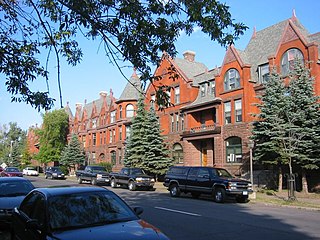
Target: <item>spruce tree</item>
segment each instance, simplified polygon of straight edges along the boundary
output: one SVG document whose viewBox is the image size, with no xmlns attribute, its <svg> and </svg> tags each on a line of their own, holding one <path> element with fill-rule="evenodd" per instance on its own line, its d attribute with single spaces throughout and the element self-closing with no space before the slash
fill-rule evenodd
<svg viewBox="0 0 320 240">
<path fill-rule="evenodd" d="M 315 95 L 314 88 L 314 80 L 310 74 L 310 70 L 305 67 L 303 63 L 299 61 L 295 61 L 293 70 L 290 74 L 289 94 L 290 102 L 290 117 L 295 127 L 295 131 L 299 134 L 301 139 L 297 143 L 297 149 L 296 153 L 293 157 L 293 163 L 301 168 L 303 187 L 304 192 L 308 192 L 308 188 L 306 179 L 305 170 L 309 170 L 318 169 L 320 164 L 319 157 L 320 149 L 319 151 L 320 135 L 320 115 L 319 111 L 320 107 L 319 102 L 319 97 Z"/>
<path fill-rule="evenodd" d="M 69 172 L 72 168 L 75 169 L 75 166 L 80 164 L 84 163 L 85 159 L 85 155 L 80 142 L 78 139 L 77 135 L 73 134 L 69 143 L 64 149 L 61 156 L 59 163 L 69 168 Z"/>
<path fill-rule="evenodd" d="M 144 101 L 142 97 L 140 97 L 138 101 L 138 105 L 137 109 L 136 116 L 133 118 L 131 127 L 130 136 L 127 143 L 126 150 L 124 158 L 124 165 L 128 167 L 134 167 L 143 168 L 143 160 L 145 156 L 146 143 L 145 140 L 145 122 L 146 114 Z"/>
<path fill-rule="evenodd" d="M 148 172 L 157 175 L 163 175 L 167 171 L 169 167 L 173 165 L 173 160 L 169 156 L 169 151 L 164 142 L 163 136 L 161 134 L 159 121 L 158 120 L 155 111 L 152 106 L 147 113 L 145 125 L 146 131 L 145 129 L 146 139 L 146 149 L 144 161 L 144 169 Z"/>
</svg>

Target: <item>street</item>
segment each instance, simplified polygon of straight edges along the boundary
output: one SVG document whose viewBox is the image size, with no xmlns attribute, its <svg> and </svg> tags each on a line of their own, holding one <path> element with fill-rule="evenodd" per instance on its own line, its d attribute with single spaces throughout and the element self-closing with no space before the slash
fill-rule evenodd
<svg viewBox="0 0 320 240">
<path fill-rule="evenodd" d="M 230 201 L 224 204 L 218 204 L 207 198 L 194 199 L 187 195 L 183 195 L 179 198 L 171 198 L 168 192 L 164 189 L 156 189 L 156 191 L 136 191 L 132 192 L 126 189 L 120 188 L 113 189 L 108 186 L 106 187 L 115 192 L 120 196 L 131 206 L 141 206 L 145 209 L 141 217 L 157 227 L 166 234 L 173 240 L 197 240 L 220 239 L 228 240 L 261 239 L 279 239 L 283 240 L 308 239 L 320 239 L 319 220 L 320 222 L 320 212 L 284 207 L 267 206 L 262 204 L 240 204 Z M 79 185 L 73 180 L 47 180 L 42 177 L 28 177 L 36 187 L 41 187 L 59 185 Z"/>
</svg>

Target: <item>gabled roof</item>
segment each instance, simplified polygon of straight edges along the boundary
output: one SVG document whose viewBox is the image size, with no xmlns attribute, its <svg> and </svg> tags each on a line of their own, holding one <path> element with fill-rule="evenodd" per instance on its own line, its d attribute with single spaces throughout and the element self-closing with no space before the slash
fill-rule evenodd
<svg viewBox="0 0 320 240">
<path fill-rule="evenodd" d="M 195 76 L 200 74 L 208 70 L 208 68 L 202 63 L 194 61 L 190 61 L 185 59 L 177 58 L 176 57 L 173 61 L 190 80 L 193 80 Z"/>
<path fill-rule="evenodd" d="M 82 121 L 84 117 L 83 115 L 86 111 L 88 117 L 90 117 L 92 113 L 94 105 L 94 103 L 98 114 L 100 114 L 102 106 L 103 106 L 103 97 L 100 97 L 100 98 L 89 103 L 85 103 L 80 114 L 80 121 Z M 106 99 L 107 105 L 110 105 L 111 103 L 111 97 L 109 95 L 105 97 L 107 98 Z"/>
<path fill-rule="evenodd" d="M 141 84 L 139 76 L 135 73 L 137 72 L 135 70 L 125 87 L 120 97 L 116 102 L 117 103 L 125 101 L 137 100 L 139 99 L 139 95 L 142 90 L 141 88 Z"/>
</svg>

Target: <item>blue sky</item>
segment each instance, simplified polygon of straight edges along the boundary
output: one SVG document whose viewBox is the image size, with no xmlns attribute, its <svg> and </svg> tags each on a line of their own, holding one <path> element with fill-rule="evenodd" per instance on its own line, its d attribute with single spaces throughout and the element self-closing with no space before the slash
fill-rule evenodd
<svg viewBox="0 0 320 240">
<path fill-rule="evenodd" d="M 87 42 L 82 47 L 84 54 L 82 62 L 77 67 L 71 67 L 64 63 L 61 68 L 61 81 L 63 104 L 64 106 L 68 102 L 74 114 L 76 103 L 84 103 L 85 99 L 89 102 L 99 98 L 99 91 L 105 91 L 109 94 L 111 88 L 116 98 L 120 97 L 126 83 L 125 79 L 119 72 L 116 67 L 110 64 L 109 60 L 105 55 L 103 49 L 99 49 L 99 42 Z M 276 0 L 261 1 L 253 0 L 226 0 L 227 5 L 229 5 L 232 16 L 235 21 L 245 23 L 249 28 L 243 36 L 235 43 L 235 47 L 243 50 L 248 43 L 252 35 L 254 27 L 258 31 L 291 17 L 294 9 L 297 17 L 310 33 L 320 32 L 320 1 L 310 0 L 286 0 L 282 1 Z M 176 44 L 178 52 L 177 57 L 182 57 L 182 53 L 187 50 L 193 50 L 196 54 L 196 61 L 204 63 L 210 69 L 221 65 L 225 54 L 225 49 L 212 41 L 198 30 L 190 36 L 181 35 Z M 26 130 L 31 126 L 36 124 L 41 125 L 42 121 L 41 113 L 24 103 L 11 103 L 10 96 L 6 91 L 4 83 L 4 78 L 2 77 L 0 83 L 0 126 L 13 122 L 17 122 L 18 126 Z M 60 107 L 58 86 L 57 86 L 55 62 L 52 60 L 51 79 L 49 83 L 51 96 L 56 99 L 54 110 Z M 31 85 L 32 89 L 45 90 L 45 84 L 38 81 Z M 131 68 L 122 69 L 128 78 L 131 76 L 132 72 Z"/>
</svg>

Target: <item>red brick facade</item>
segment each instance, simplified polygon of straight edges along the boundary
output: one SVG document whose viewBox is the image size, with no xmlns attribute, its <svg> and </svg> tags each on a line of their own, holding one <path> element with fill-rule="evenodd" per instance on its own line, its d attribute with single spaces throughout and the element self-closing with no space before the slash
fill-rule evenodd
<svg viewBox="0 0 320 240">
<path fill-rule="evenodd" d="M 257 103 L 257 95 L 262 94 L 264 77 L 274 68 L 281 74 L 285 67 L 289 67 L 291 58 L 289 51 L 293 50 L 301 53 L 315 80 L 315 94 L 320 95 L 320 66 L 319 53 L 320 33 L 309 35 L 295 16 L 289 19 L 254 33 L 246 49 L 241 51 L 232 46 L 228 48 L 221 66 L 212 70 L 208 70 L 205 65 L 195 61 L 195 53 L 188 51 L 184 53 L 184 59 L 173 59 L 165 53 L 155 74 L 163 77 L 160 81 L 155 82 L 156 86 L 163 85 L 171 86 L 170 99 L 174 105 L 162 111 L 157 112 L 161 127 L 169 145 L 173 157 L 178 165 L 200 165 L 225 167 L 235 174 L 242 174 L 248 171 L 249 163 L 249 154 L 248 139 L 250 135 L 251 124 L 254 119 L 253 114 L 259 111 L 253 103 Z M 102 93 L 97 101 L 77 107 L 75 115 L 71 120 L 71 133 L 77 134 L 84 145 L 89 161 L 98 162 L 105 161 L 114 163 L 116 168 L 121 167 L 125 144 L 126 132 L 126 126 L 130 125 L 131 112 L 126 110 L 129 105 L 135 109 L 138 97 L 137 93 L 133 94 L 132 90 L 127 85 L 120 99 L 115 99 L 111 91 L 109 95 Z M 149 107 L 155 95 L 154 85 L 150 85 L 146 90 L 146 106 Z M 173 80 L 166 74 L 169 67 L 175 67 L 179 77 Z M 130 81 L 137 81 L 138 77 L 134 73 Z M 127 91 L 131 91 L 131 95 L 125 96 Z"/>
</svg>

